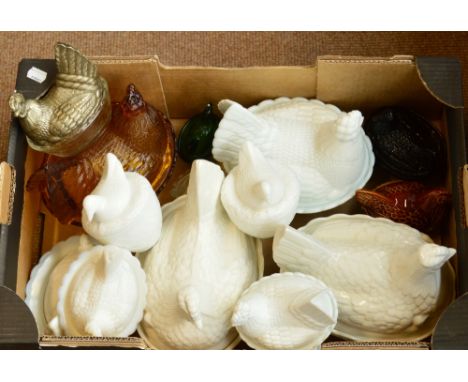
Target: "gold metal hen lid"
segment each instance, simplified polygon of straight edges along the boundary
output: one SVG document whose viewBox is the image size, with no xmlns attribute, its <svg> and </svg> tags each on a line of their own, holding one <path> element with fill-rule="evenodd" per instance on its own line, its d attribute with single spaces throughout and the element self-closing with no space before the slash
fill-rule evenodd
<svg viewBox="0 0 468 382">
<path fill-rule="evenodd" d="M 57 43 L 55 47 L 55 59 L 58 71 L 55 83 L 43 98 L 37 99 L 25 99 L 22 93 L 16 92 L 10 97 L 9 104 L 15 116 L 19 118 L 20 123 L 27 137 L 29 145 L 36 150 L 63 157 L 76 155 L 90 145 L 101 133 L 108 124 L 111 117 L 111 104 L 107 82 L 98 74 L 97 66 L 81 54 L 78 50 L 64 43 Z"/>
</svg>

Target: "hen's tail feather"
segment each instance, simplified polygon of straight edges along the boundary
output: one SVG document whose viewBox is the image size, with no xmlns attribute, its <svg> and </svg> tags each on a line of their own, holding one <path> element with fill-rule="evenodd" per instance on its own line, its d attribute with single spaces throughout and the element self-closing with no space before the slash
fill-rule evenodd
<svg viewBox="0 0 468 382">
<path fill-rule="evenodd" d="M 268 155 L 270 140 L 270 135 L 266 123 L 251 112 L 239 104 L 232 101 L 224 100 L 219 103 L 218 108 L 224 111 L 224 116 L 220 123 L 215 135 L 212 152 L 215 159 L 220 162 L 227 164 L 231 168 L 237 165 L 239 153 L 244 143 L 248 140 L 255 145 L 264 155 Z"/>
<path fill-rule="evenodd" d="M 318 290 L 305 290 L 298 294 L 290 304 L 289 307 L 290 312 L 302 323 L 315 329 L 321 329 L 336 324 L 336 317 L 333 313 L 336 309 L 336 302 L 332 296 L 330 291 L 326 289 Z"/>
<path fill-rule="evenodd" d="M 199 329 L 203 329 L 203 320 L 202 313 L 200 309 L 200 299 L 198 294 L 196 290 L 192 286 L 188 286 L 180 291 L 178 296 L 179 304 L 180 308 L 188 315 L 190 319 L 195 325 Z"/>
<path fill-rule="evenodd" d="M 69 45 L 62 43 L 57 43 L 55 50 L 56 60 L 58 72 L 62 74 L 75 75 L 89 77 L 93 78 L 97 77 L 97 67 L 77 50 Z"/>
<path fill-rule="evenodd" d="M 330 251 L 320 243 L 308 235 L 291 227 L 284 227 L 278 229 L 274 236 L 273 245 L 273 258 L 277 265 L 283 270 L 293 271 L 305 273 L 313 274 L 319 271 L 321 267 L 331 259 L 335 257 L 334 253 Z"/>
</svg>

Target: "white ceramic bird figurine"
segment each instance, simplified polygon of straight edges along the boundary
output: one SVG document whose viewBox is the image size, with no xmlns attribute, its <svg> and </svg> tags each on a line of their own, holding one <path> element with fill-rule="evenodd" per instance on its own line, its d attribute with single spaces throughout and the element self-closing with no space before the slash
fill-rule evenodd
<svg viewBox="0 0 468 382">
<path fill-rule="evenodd" d="M 40 335 L 97 336 L 124 337 L 133 333 L 142 318 L 146 300 L 146 277 L 138 261 L 128 250 L 112 246 L 98 246 L 88 235 L 72 236 L 72 237 L 55 245 L 51 250 L 42 256 L 40 261 L 33 270 L 26 288 L 26 302 L 35 317 Z"/>
<path fill-rule="evenodd" d="M 243 293 L 237 304 L 233 314 L 232 323 L 240 333 L 242 339 L 251 347 L 258 349 L 318 349 L 323 341 L 328 337 L 337 323 L 338 309 L 337 303 L 331 291 L 324 283 L 313 277 L 300 273 L 292 273 L 286 272 L 265 277 L 254 283 Z"/>
<path fill-rule="evenodd" d="M 58 291 L 63 275 L 70 263 L 77 258 L 79 254 L 90 249 L 95 245 L 92 239 L 86 235 L 73 236 L 64 241 L 59 242 L 49 251 L 42 255 L 39 262 L 33 269 L 29 280 L 26 286 L 26 296 L 25 301 L 32 312 L 36 321 L 39 335 L 53 334 L 53 330 L 49 327 L 49 323 L 57 315 L 56 308 L 58 297 Z M 59 264 L 64 270 L 59 272 L 55 271 Z M 57 274 L 57 277 L 52 276 L 53 273 Z M 57 333 L 59 329 L 55 328 Z"/>
<path fill-rule="evenodd" d="M 238 164 L 239 153 L 245 141 L 250 141 L 268 158 L 288 166 L 296 173 L 301 185 L 301 193 L 297 213 L 311 213 L 325 210 L 338 206 L 353 197 L 356 190 L 362 187 L 371 176 L 374 163 L 374 157 L 371 144 L 362 127 L 363 117 L 359 111 L 343 112 L 333 105 L 325 104 L 317 100 L 308 100 L 304 98 L 287 98 L 283 97 L 275 100 L 267 100 L 247 109 L 234 101 L 224 100 L 217 106 L 224 115 L 215 134 L 212 153 L 215 159 L 223 163 L 228 171 Z"/>
<path fill-rule="evenodd" d="M 148 289 L 147 304 L 143 321 L 139 327 L 139 333 L 151 347 L 161 349 L 223 349 L 235 345 L 238 335 L 230 322 L 234 306 L 242 292 L 253 282 L 258 279 L 263 271 L 261 250 L 258 241 L 244 234 L 232 223 L 221 205 L 220 194 L 224 175 L 219 166 L 204 160 L 195 160 L 192 165 L 187 195 L 183 195 L 173 202 L 163 206 L 163 227 L 160 240 L 150 251 L 139 255 L 147 276 Z"/>
<path fill-rule="evenodd" d="M 441 286 L 441 267 L 456 253 L 454 249 L 434 244 L 428 236 L 406 225 L 393 222 L 387 219 L 370 217 L 365 215 L 345 215 L 339 214 L 326 218 L 315 219 L 299 230 L 288 227 L 278 229 L 274 237 L 273 250 L 273 258 L 282 271 L 302 272 L 318 278 L 331 288 L 338 302 L 339 310 L 339 320 L 335 331 L 348 338 L 383 339 L 414 334 L 416 336 L 419 327 L 424 324 L 436 307 Z"/>
<path fill-rule="evenodd" d="M 250 142 L 245 142 L 239 154 L 239 163 L 227 176 L 222 186 L 221 199 L 225 209 L 231 219 L 241 231 L 258 238 L 264 238 L 273 237 L 275 230 L 280 226 L 289 224 L 294 218 L 299 200 L 300 186 L 296 175 L 287 167 L 279 163 L 266 160 L 262 153 Z"/>
<path fill-rule="evenodd" d="M 91 236 L 103 244 L 110 244 L 122 247 L 134 252 L 145 251 L 151 248 L 158 240 L 161 232 L 162 222 L 161 208 L 157 197 L 149 181 L 143 176 L 134 172 L 124 172 L 122 165 L 114 154 L 108 152 L 102 177 L 95 189 L 83 199 L 82 222 L 84 230 Z"/>
<path fill-rule="evenodd" d="M 146 303 L 146 276 L 142 269 L 139 261 L 128 250 L 114 246 L 109 245 L 105 246 L 96 246 L 91 249 L 80 254 L 76 260 L 71 263 L 63 277 L 58 293 L 56 320 L 62 334 L 70 336 L 125 337 L 130 335 L 136 331 L 138 323 L 141 321 Z"/>
</svg>

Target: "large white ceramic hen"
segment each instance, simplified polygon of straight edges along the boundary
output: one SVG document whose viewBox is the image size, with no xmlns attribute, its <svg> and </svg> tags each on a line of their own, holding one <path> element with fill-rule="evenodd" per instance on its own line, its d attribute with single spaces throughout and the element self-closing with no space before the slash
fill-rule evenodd
<svg viewBox="0 0 468 382">
<path fill-rule="evenodd" d="M 402 338 L 411 333 L 417 336 L 419 327 L 424 324 L 436 307 L 441 285 L 441 267 L 455 253 L 454 249 L 434 244 L 428 236 L 406 225 L 395 223 L 387 219 L 370 217 L 363 215 L 342 215 L 338 214 L 327 218 L 314 219 L 298 231 L 290 227 L 278 230 L 274 237 L 273 250 L 274 261 L 279 265 L 282 271 L 294 271 L 306 273 L 318 278 L 327 284 L 333 291 L 339 305 L 339 317 L 336 329 L 340 335 L 350 338 L 369 339 Z"/>
<path fill-rule="evenodd" d="M 265 158 L 261 152 L 250 142 L 245 142 L 239 155 L 239 163 L 227 176 L 222 186 L 221 198 L 223 205 L 232 221 L 236 224 L 239 229 L 252 236 L 259 238 L 266 238 L 273 237 L 275 230 L 280 226 L 289 224 L 294 218 L 299 200 L 300 186 L 297 177 L 288 167 Z"/>
<path fill-rule="evenodd" d="M 228 171 L 238 164 L 239 151 L 245 141 L 250 141 L 268 158 L 288 166 L 296 173 L 301 185 L 301 193 L 297 213 L 309 213 L 327 210 L 343 203 L 353 197 L 356 190 L 364 185 L 372 174 L 374 159 L 371 144 L 362 127 L 363 117 L 359 111 L 343 112 L 334 106 L 317 100 L 308 100 L 304 98 L 287 98 L 283 97 L 275 100 L 267 100 L 247 109 L 234 101 L 226 100 L 221 101 L 218 106 L 224 115 L 215 134 L 212 153 L 215 159 L 223 163 Z"/>
<path fill-rule="evenodd" d="M 224 175 L 219 166 L 204 160 L 195 160 L 192 165 L 187 195 L 181 196 L 173 202 L 163 206 L 163 226 L 160 241 L 149 251 L 139 255 L 146 273 L 148 286 L 147 304 L 143 320 L 139 327 L 139 333 L 152 347 L 162 349 L 222 349 L 232 346 L 238 336 L 230 321 L 235 304 L 243 291 L 254 281 L 258 279 L 262 270 L 259 264 L 257 241 L 241 232 L 229 219 L 221 204 L 220 193 Z"/>
<path fill-rule="evenodd" d="M 113 153 L 107 153 L 103 174 L 98 184 L 92 192 L 83 199 L 82 222 L 84 230 L 92 237 L 104 244 L 116 245 L 134 252 L 149 250 L 158 241 L 161 231 L 162 219 L 160 203 L 149 181 L 143 176 L 135 172 L 125 172 L 118 158 Z"/>
<path fill-rule="evenodd" d="M 292 273 L 286 272 L 265 277 L 254 283 L 243 293 L 236 306 L 232 320 L 232 324 L 236 327 L 244 341 L 250 346 L 256 349 L 314 349 L 319 348 L 321 344 L 331 333 L 337 322 L 338 308 L 333 294 L 326 285 L 314 277 L 300 273 Z"/>
</svg>

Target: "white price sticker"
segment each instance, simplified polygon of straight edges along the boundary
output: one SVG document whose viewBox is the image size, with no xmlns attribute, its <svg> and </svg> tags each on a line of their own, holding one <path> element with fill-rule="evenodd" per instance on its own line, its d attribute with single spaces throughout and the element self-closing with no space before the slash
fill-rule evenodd
<svg viewBox="0 0 468 382">
<path fill-rule="evenodd" d="M 43 83 L 47 77 L 47 72 L 33 66 L 33 67 L 30 68 L 27 73 L 27 77 L 34 81 L 39 83 Z"/>
</svg>

